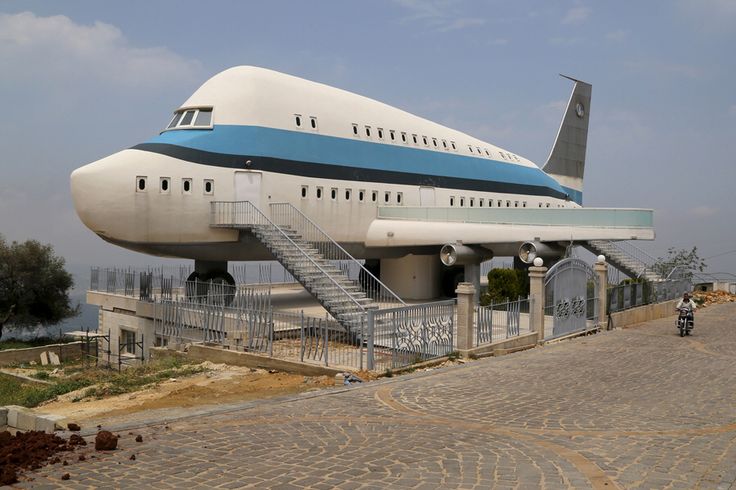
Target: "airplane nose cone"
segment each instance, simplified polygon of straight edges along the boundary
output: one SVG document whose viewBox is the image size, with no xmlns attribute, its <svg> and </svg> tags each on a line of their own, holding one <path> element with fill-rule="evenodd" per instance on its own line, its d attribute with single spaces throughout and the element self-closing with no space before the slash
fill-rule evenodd
<svg viewBox="0 0 736 490">
<path fill-rule="evenodd" d="M 99 207 L 95 190 L 100 188 L 99 175 L 99 171 L 95 170 L 96 162 L 77 169 L 72 172 L 70 179 L 72 197 L 75 209 L 82 222 L 89 228 L 96 233 L 104 232 L 100 225 L 99 218 L 99 212 L 95 212 Z"/>
</svg>

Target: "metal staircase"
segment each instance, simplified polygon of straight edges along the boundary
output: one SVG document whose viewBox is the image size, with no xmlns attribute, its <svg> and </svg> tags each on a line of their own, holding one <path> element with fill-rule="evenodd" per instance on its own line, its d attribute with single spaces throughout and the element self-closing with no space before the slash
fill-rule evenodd
<svg viewBox="0 0 736 490">
<path fill-rule="evenodd" d="M 271 219 L 249 201 L 234 202 L 212 202 L 210 227 L 250 230 L 271 252 L 274 256 L 319 302 L 348 331 L 356 334 L 361 331 L 361 323 L 365 321 L 369 310 L 383 307 L 404 305 L 403 301 L 305 215 L 288 203 L 270 203 Z M 359 280 L 349 279 L 346 267 L 338 265 L 335 261 L 350 262 L 360 269 Z"/>
<path fill-rule="evenodd" d="M 664 280 L 662 276 L 653 270 L 653 266 L 656 262 L 655 258 L 628 242 L 622 241 L 592 240 L 582 244 L 586 249 L 597 255 L 603 254 L 606 258 L 606 261 L 627 275 L 632 278 L 642 278 L 654 282 Z"/>
</svg>

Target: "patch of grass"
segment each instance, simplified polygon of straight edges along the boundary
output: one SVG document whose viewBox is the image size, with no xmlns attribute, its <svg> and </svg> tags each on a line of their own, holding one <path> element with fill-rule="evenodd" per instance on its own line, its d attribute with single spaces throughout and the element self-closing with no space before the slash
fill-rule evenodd
<svg viewBox="0 0 736 490">
<path fill-rule="evenodd" d="M 7 405 L 19 405 L 27 407 L 34 407 L 43 402 L 54 398 L 57 396 L 79 389 L 90 384 L 89 380 L 78 379 L 61 381 L 49 386 L 39 386 L 35 384 L 28 383 L 24 383 L 12 377 L 0 374 L 0 406 Z"/>
<path fill-rule="evenodd" d="M 32 375 L 39 379 L 52 380 L 54 384 L 47 386 L 40 386 L 30 383 L 24 383 L 12 377 L 0 375 L 0 405 L 20 405 L 28 407 L 34 407 L 45 401 L 51 400 L 58 396 L 87 387 L 91 388 L 75 397 L 74 401 L 80 401 L 87 397 L 102 397 L 122 394 L 138 390 L 149 385 L 154 385 L 170 378 L 188 376 L 208 371 L 200 366 L 186 364 L 181 360 L 171 358 L 153 362 L 141 366 L 131 367 L 121 372 L 105 369 L 77 367 L 65 370 L 67 377 L 59 379 L 51 378 L 48 372 L 40 370 Z"/>
</svg>

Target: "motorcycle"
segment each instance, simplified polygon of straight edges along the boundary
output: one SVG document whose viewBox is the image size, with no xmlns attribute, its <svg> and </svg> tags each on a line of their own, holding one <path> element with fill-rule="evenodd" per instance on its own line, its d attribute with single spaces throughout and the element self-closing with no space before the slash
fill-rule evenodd
<svg viewBox="0 0 736 490">
<path fill-rule="evenodd" d="M 688 308 L 680 307 L 682 308 L 678 308 L 679 313 L 676 325 L 680 332 L 680 336 L 690 335 L 690 333 L 693 328 L 693 320 L 692 311 Z"/>
</svg>

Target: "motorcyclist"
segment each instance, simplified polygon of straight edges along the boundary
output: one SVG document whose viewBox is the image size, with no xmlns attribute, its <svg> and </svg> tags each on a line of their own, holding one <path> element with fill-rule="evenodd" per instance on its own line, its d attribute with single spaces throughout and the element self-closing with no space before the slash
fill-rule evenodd
<svg viewBox="0 0 736 490">
<path fill-rule="evenodd" d="M 689 293 L 685 292 L 682 298 L 676 306 L 676 310 L 684 309 L 688 310 L 687 316 L 687 320 L 694 328 L 694 313 L 697 308 L 695 302 L 691 299 Z"/>
</svg>

